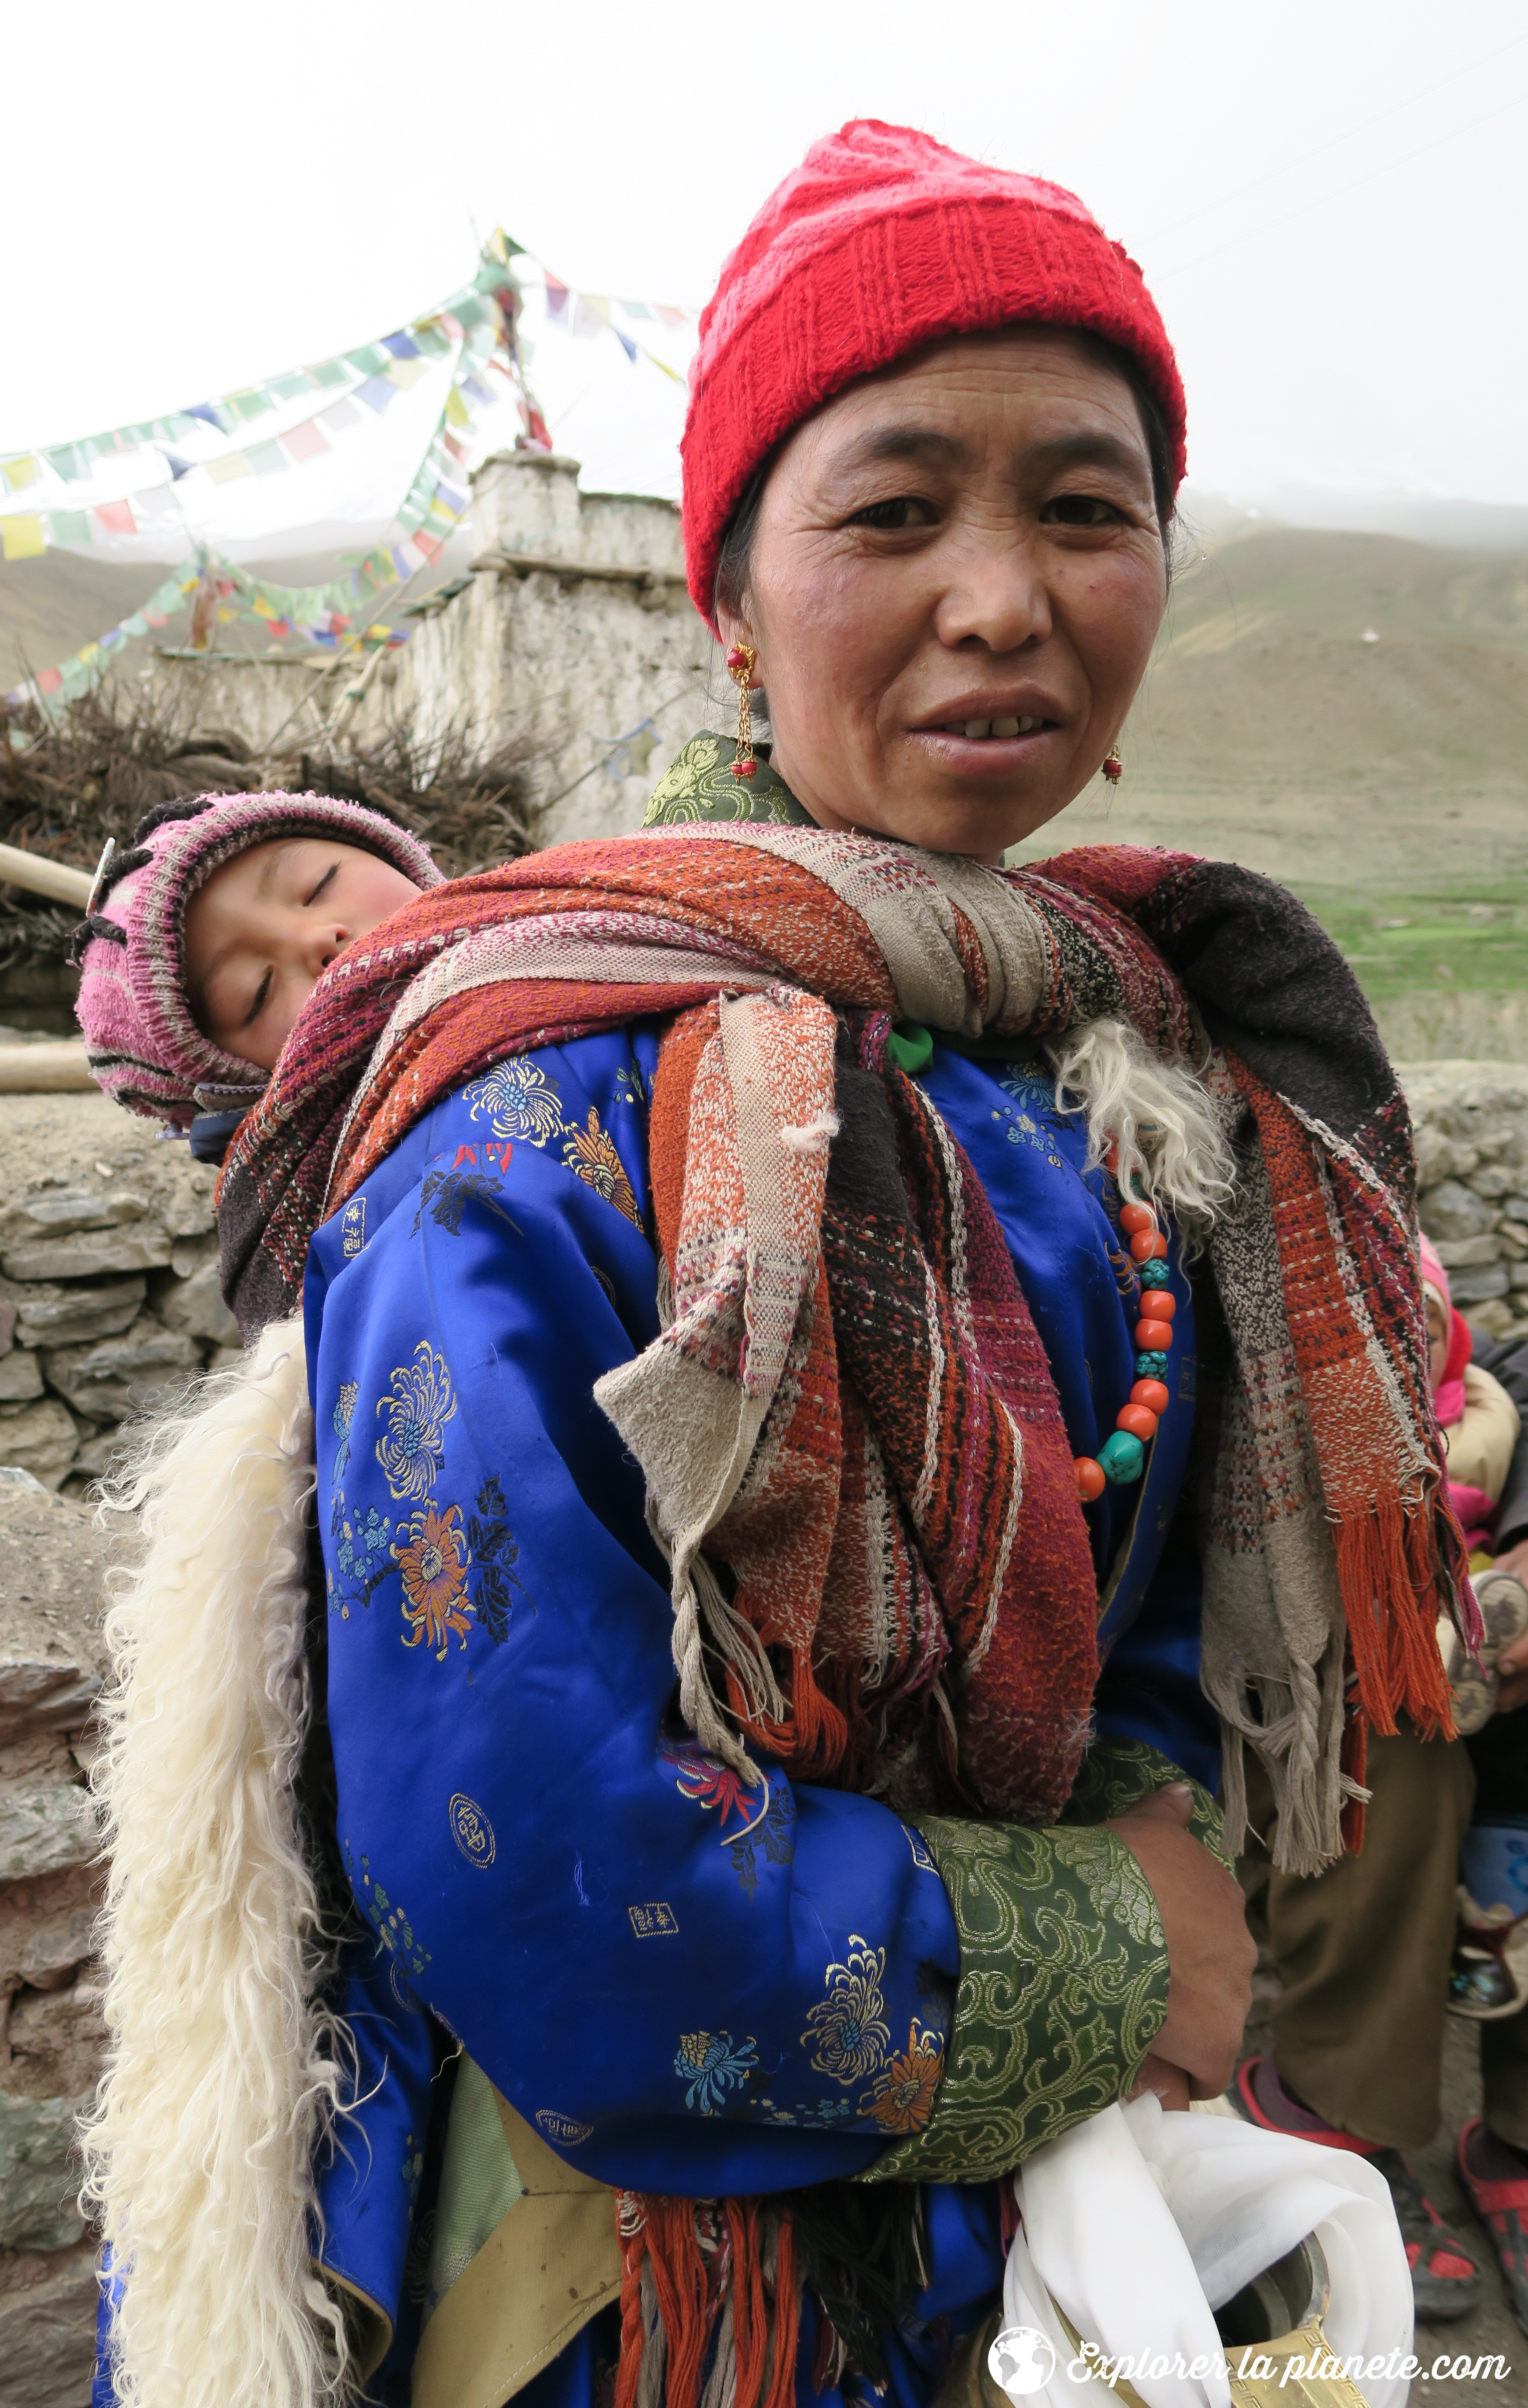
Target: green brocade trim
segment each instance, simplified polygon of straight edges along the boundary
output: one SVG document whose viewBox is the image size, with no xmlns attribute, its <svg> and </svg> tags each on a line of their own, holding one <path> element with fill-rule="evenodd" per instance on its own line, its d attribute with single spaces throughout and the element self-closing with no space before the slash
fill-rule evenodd
<svg viewBox="0 0 1528 2408">
<path fill-rule="evenodd" d="M 756 775 L 750 780 L 733 778 L 729 765 L 738 757 L 735 740 L 704 731 L 692 738 L 663 776 L 651 796 L 642 824 L 644 829 L 699 822 L 814 825 L 809 814 L 770 767 L 764 752 L 757 752 Z"/>
<path fill-rule="evenodd" d="M 1150 1744 L 1120 1738 L 1100 1737 L 1089 1744 L 1061 1819 L 1064 1826 L 1093 1825 L 1116 1819 L 1143 1798 L 1171 1784 L 1188 1782 L 1194 1801 L 1188 1828 L 1231 1873 L 1235 1862 L 1224 1846 L 1224 1816 L 1209 1791 Z"/>
<path fill-rule="evenodd" d="M 930 1817 L 916 1822 L 949 1896 L 959 1942 L 960 1971 L 945 2071 L 929 2128 L 887 2150 L 860 2180 L 975 2182 L 1001 2178 L 1031 2152 L 1126 2095 L 1165 2017 L 1169 1962 L 1155 1898 L 1132 1853 L 1115 1833 L 1096 1828 L 1035 1828 Z"/>
</svg>

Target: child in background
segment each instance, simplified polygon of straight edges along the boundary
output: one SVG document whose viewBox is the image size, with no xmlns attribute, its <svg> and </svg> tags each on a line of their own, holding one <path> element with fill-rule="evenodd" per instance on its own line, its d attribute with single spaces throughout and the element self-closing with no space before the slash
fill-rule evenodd
<svg viewBox="0 0 1528 2408">
<path fill-rule="evenodd" d="M 1472 1333 L 1451 1301 L 1447 1273 L 1430 1240 L 1421 1238 L 1421 1256 L 1434 1402 L 1447 1450 L 1450 1498 L 1465 1533 L 1486 1634 L 1478 1663 L 1466 1654 L 1448 1616 L 1439 1621 L 1439 1641 L 1452 1689 L 1455 1724 L 1462 1737 L 1480 1730 L 1496 1708 L 1499 1654 L 1528 1627 L 1528 1592 L 1514 1575 L 1491 1570 L 1493 1524 L 1521 1426 L 1519 1411 L 1496 1379 L 1471 1360 Z M 1528 2000 L 1528 1817 L 1473 1818 L 1461 1851 L 1460 1923 L 1449 1979 L 1450 2011 L 1475 2020 L 1492 2020 L 1518 2014 Z"/>
</svg>

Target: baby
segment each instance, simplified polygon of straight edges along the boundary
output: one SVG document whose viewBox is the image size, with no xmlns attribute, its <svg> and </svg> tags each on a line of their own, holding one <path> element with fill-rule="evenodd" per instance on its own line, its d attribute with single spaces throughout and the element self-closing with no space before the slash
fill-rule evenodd
<svg viewBox="0 0 1528 2408">
<path fill-rule="evenodd" d="M 416 838 L 375 811 L 341 798 L 278 793 L 206 796 L 156 808 L 141 820 L 132 848 L 105 861 L 70 952 L 81 973 L 78 1010 L 91 1069 L 104 1090 L 127 1108 L 193 1135 L 194 1152 L 220 1161 L 241 1115 L 258 1096 L 308 996 L 329 961 L 442 877 Z"/>
<path fill-rule="evenodd" d="M 1467 1656 L 1447 1617 L 1439 1625 L 1439 1638 L 1451 1684 L 1455 1724 L 1463 1736 L 1479 1731 L 1496 1709 L 1500 1654 L 1528 1628 L 1528 1591 L 1513 1575 L 1491 1570 L 1492 1529 L 1520 1431 L 1519 1411 L 1497 1381 L 1471 1360 L 1472 1333 L 1451 1301 L 1447 1273 L 1431 1242 L 1421 1239 L 1421 1256 L 1434 1401 L 1446 1445 L 1451 1500 L 1466 1535 L 1486 1635 L 1478 1664 Z M 1513 1817 L 1478 1813 L 1465 1834 L 1460 1863 L 1460 1919 L 1449 1979 L 1449 2004 L 1455 2014 L 1488 2021 L 1519 2013 L 1528 2000 L 1528 1831 Z"/>
</svg>

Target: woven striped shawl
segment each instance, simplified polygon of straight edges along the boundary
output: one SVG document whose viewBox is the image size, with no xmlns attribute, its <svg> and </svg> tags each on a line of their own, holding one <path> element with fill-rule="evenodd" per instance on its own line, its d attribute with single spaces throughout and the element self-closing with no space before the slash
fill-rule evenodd
<svg viewBox="0 0 1528 2408">
<path fill-rule="evenodd" d="M 219 1194 L 225 1290 L 247 1328 L 293 1305 L 311 1234 L 436 1100 L 503 1056 L 649 1014 L 670 1018 L 650 1127 L 655 1200 L 673 1312 L 655 1345 L 600 1383 L 600 1399 L 645 1468 L 651 1517 L 674 1564 L 675 1648 L 685 1713 L 708 1742 L 735 1755 L 742 1729 L 805 1768 L 854 1770 L 855 1730 L 915 1690 L 944 1702 L 958 1722 L 961 1775 L 986 1811 L 1044 1818 L 1060 1800 L 1082 1740 L 1092 1674 L 1090 1572 L 1053 1389 L 984 1194 L 925 1096 L 887 1061 L 886 1027 L 899 1017 L 953 1033 L 1058 1033 L 1100 1017 L 1123 1018 L 1161 1056 L 1196 1056 L 1240 1166 L 1199 1281 L 1212 1372 L 1200 1431 L 1204 1683 L 1224 1721 L 1229 1838 L 1240 1832 L 1244 1743 L 1265 1759 L 1280 1803 L 1278 1862 L 1310 1871 L 1340 1853 L 1342 1812 L 1361 1784 L 1362 1729 L 1449 1727 L 1434 1627 L 1439 1610 L 1473 1612 L 1433 1422 L 1417 1259 L 1409 1120 L 1368 1010 L 1346 964 L 1295 898 L 1248 871 L 1158 852 L 1097 848 L 1009 873 L 858 835 L 748 824 L 699 826 L 552 851 L 425 895 L 330 966 L 234 1147 Z M 848 1570 L 872 1529 L 882 1551 L 876 1578 Z M 858 1327 L 856 1299 L 874 1292 L 876 1317 Z"/>
</svg>

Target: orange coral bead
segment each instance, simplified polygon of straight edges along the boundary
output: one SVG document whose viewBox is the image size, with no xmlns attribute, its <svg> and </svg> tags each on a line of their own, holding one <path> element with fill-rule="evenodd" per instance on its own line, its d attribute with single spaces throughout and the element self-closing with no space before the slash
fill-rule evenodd
<svg viewBox="0 0 1528 2408">
<path fill-rule="evenodd" d="M 1154 1230 L 1156 1226 L 1156 1216 L 1149 1207 L 1137 1203 L 1128 1203 L 1122 1206 L 1119 1216 L 1121 1228 L 1130 1234 Z"/>
<path fill-rule="evenodd" d="M 1146 1442 L 1154 1438 L 1158 1426 L 1158 1416 L 1143 1405 L 1132 1402 L 1125 1405 L 1117 1415 L 1117 1426 Z"/>
<path fill-rule="evenodd" d="M 1171 1346 L 1173 1336 L 1171 1325 L 1152 1319 L 1143 1319 L 1137 1323 L 1134 1333 L 1134 1342 L 1138 1353 L 1165 1353 Z"/>
<path fill-rule="evenodd" d="M 1171 1322 L 1175 1314 L 1176 1305 L 1175 1298 L 1165 1290 L 1154 1288 L 1146 1292 L 1143 1301 L 1143 1311 L 1147 1311 L 1151 1318 L 1160 1321 Z"/>
<path fill-rule="evenodd" d="M 1169 1389 L 1162 1382 L 1146 1378 L 1136 1381 L 1131 1391 L 1130 1403 L 1143 1407 L 1159 1417 L 1165 1412 L 1171 1400 Z"/>
<path fill-rule="evenodd" d="M 1154 1228 L 1138 1231 L 1131 1237 L 1130 1251 L 1135 1261 L 1140 1262 L 1165 1257 L 1168 1251 L 1166 1240 Z"/>
<path fill-rule="evenodd" d="M 1083 1502 L 1091 1502 L 1102 1495 L 1106 1485 L 1105 1474 L 1097 1461 L 1089 1457 L 1080 1456 L 1074 1459 L 1074 1469 L 1078 1496 Z"/>
</svg>

